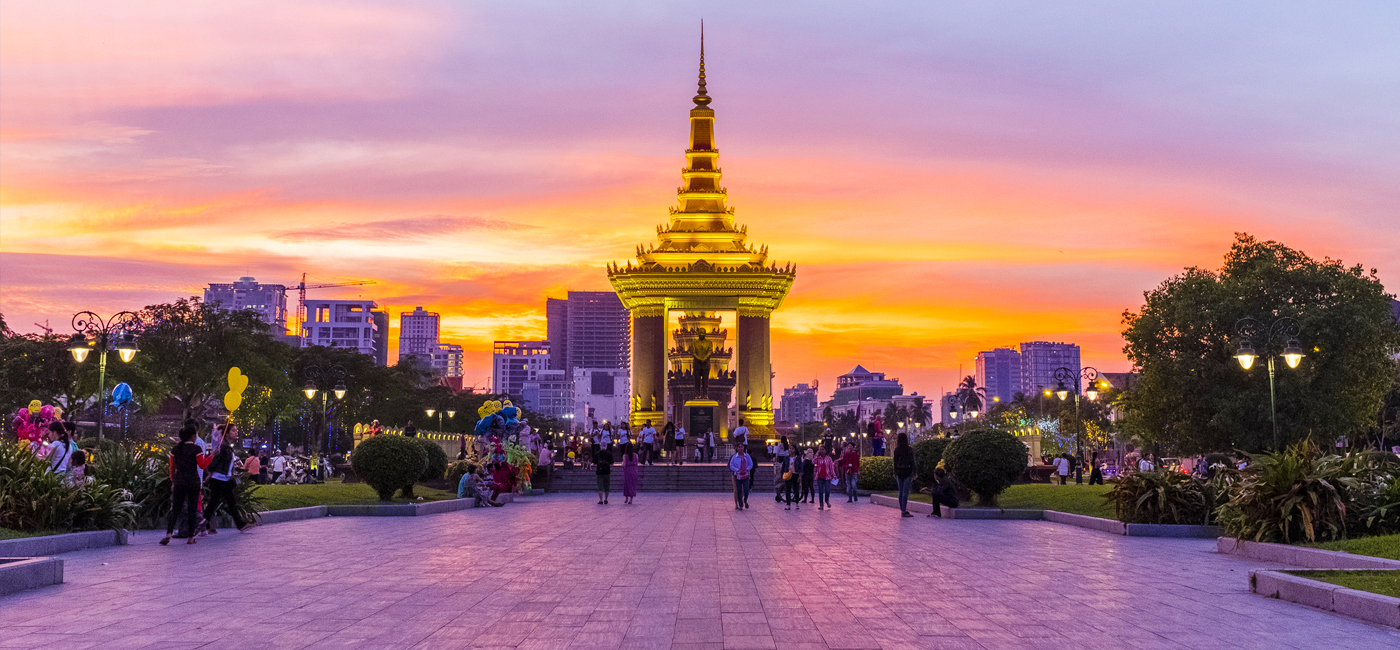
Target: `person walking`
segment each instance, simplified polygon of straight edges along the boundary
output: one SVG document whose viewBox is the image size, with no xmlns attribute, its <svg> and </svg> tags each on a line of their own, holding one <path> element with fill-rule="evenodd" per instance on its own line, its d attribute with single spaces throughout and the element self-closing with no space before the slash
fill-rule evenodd
<svg viewBox="0 0 1400 650">
<path fill-rule="evenodd" d="M 172 493 L 171 508 L 167 518 L 167 535 L 158 543 L 168 545 L 174 533 L 175 525 L 183 509 L 185 516 L 187 535 L 187 544 L 196 544 L 195 526 L 198 520 L 197 506 L 200 493 L 200 482 L 198 465 L 202 450 L 194 441 L 196 431 L 193 426 L 187 425 L 179 431 L 179 442 L 171 451 L 171 477 Z"/>
<path fill-rule="evenodd" d="M 654 465 L 654 460 L 652 456 L 655 445 L 657 432 L 652 426 L 651 420 L 647 420 L 640 432 L 640 463 L 648 465 Z"/>
<path fill-rule="evenodd" d="M 951 508 L 957 508 L 959 504 L 955 487 L 944 469 L 940 467 L 934 470 L 935 481 L 931 489 L 932 512 L 927 516 L 941 518 L 941 508 L 945 506 Z"/>
<path fill-rule="evenodd" d="M 1062 453 L 1053 460 L 1056 472 L 1059 477 L 1059 485 L 1063 486 L 1067 484 L 1067 479 L 1070 467 L 1070 462 L 1067 453 Z"/>
<path fill-rule="evenodd" d="M 732 433 L 732 437 L 734 444 L 743 446 L 747 449 L 748 441 L 749 429 L 745 426 L 744 419 L 738 420 L 738 425 Z"/>
<path fill-rule="evenodd" d="M 814 472 L 819 510 L 830 509 L 830 489 L 836 474 L 836 465 L 827 448 L 824 446 L 819 449 L 817 457 L 814 463 Z"/>
<path fill-rule="evenodd" d="M 796 508 L 800 510 L 799 488 L 801 477 L 801 451 L 794 449 L 786 472 L 783 476 L 783 492 L 785 500 L 785 510 L 791 510 L 794 503 L 798 503 Z"/>
<path fill-rule="evenodd" d="M 715 435 L 712 429 L 706 431 L 706 445 L 705 462 L 709 463 L 714 461 L 716 448 L 716 442 Z"/>
<path fill-rule="evenodd" d="M 600 449 L 594 456 L 593 461 L 596 467 L 596 473 L 599 498 L 598 504 L 607 504 L 610 491 L 610 481 L 611 467 L 614 461 L 610 445 Z"/>
<path fill-rule="evenodd" d="M 733 473 L 735 506 L 737 510 L 747 509 L 749 491 L 751 487 L 750 477 L 754 466 L 752 459 L 743 445 L 735 444 L 734 451 L 729 462 L 729 469 Z"/>
<path fill-rule="evenodd" d="M 638 491 L 640 459 L 631 442 L 623 444 L 621 449 L 623 472 L 623 492 L 625 504 L 631 504 Z"/>
<path fill-rule="evenodd" d="M 815 474 L 815 451 L 810 448 L 804 451 L 801 461 L 800 484 L 799 502 L 813 503 L 815 498 L 814 490 Z"/>
<path fill-rule="evenodd" d="M 676 427 L 674 435 L 675 449 L 673 463 L 679 466 L 683 465 L 684 461 L 686 441 L 686 433 L 684 427 Z"/>
<path fill-rule="evenodd" d="M 774 460 L 775 501 L 782 504 L 786 480 L 785 475 L 790 471 L 791 449 L 786 436 L 782 436 L 776 448 Z"/>
<path fill-rule="evenodd" d="M 1089 485 L 1104 485 L 1103 472 L 1098 460 L 1098 452 L 1096 451 L 1092 453 L 1090 480 L 1089 478 Z"/>
<path fill-rule="evenodd" d="M 287 460 L 279 449 L 273 457 L 271 462 L 272 468 L 272 483 L 279 483 L 286 470 Z"/>
<path fill-rule="evenodd" d="M 915 465 L 914 455 L 906 433 L 900 432 L 897 437 L 895 446 L 892 454 L 893 468 L 898 488 L 898 499 L 902 517 L 910 517 L 914 516 L 908 511 L 908 501 L 914 479 Z"/>
<path fill-rule="evenodd" d="M 856 486 L 860 464 L 860 456 L 854 443 L 847 442 L 839 462 L 845 481 L 845 490 L 848 497 L 848 503 L 857 502 Z"/>
<path fill-rule="evenodd" d="M 234 489 L 236 485 L 234 470 L 237 461 L 232 443 L 236 438 L 237 430 L 235 425 L 229 424 L 225 428 L 219 445 L 208 467 L 209 476 L 208 481 L 210 498 L 204 509 L 205 522 L 208 534 L 217 534 L 214 521 L 221 506 L 225 507 L 238 530 L 244 531 L 252 527 L 252 523 L 244 520 L 234 501 Z"/>
</svg>

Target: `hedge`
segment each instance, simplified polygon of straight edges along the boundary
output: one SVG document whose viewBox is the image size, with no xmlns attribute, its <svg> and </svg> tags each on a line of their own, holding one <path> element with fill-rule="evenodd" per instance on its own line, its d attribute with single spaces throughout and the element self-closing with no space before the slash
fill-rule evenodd
<svg viewBox="0 0 1400 650">
<path fill-rule="evenodd" d="M 358 445 L 351 457 L 351 463 L 356 474 L 378 493 L 380 500 L 385 501 L 391 500 L 395 491 L 413 483 L 423 474 L 428 464 L 428 455 L 418 440 L 394 435 L 380 435 L 365 440 Z"/>
<path fill-rule="evenodd" d="M 857 487 L 864 490 L 875 491 L 883 491 L 894 490 L 897 486 L 893 470 L 893 461 L 891 457 L 885 456 L 865 456 L 861 458 L 860 469 L 857 479 Z"/>
<path fill-rule="evenodd" d="M 945 450 L 944 459 L 947 470 L 961 483 L 977 496 L 979 507 L 997 507 L 997 496 L 1014 482 L 1026 470 L 1028 459 L 1028 448 L 1015 436 L 1006 432 L 990 430 L 965 434 L 952 441 Z"/>
<path fill-rule="evenodd" d="M 947 446 L 952 440 L 948 438 L 938 437 L 925 437 L 913 443 L 913 448 L 917 472 L 916 477 L 921 486 L 930 486 L 935 483 L 934 472 L 937 466 L 942 459 Z"/>
</svg>

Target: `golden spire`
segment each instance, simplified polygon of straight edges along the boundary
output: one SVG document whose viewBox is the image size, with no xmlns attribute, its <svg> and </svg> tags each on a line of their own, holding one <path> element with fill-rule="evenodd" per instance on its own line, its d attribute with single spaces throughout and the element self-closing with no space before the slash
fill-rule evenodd
<svg viewBox="0 0 1400 650">
<path fill-rule="evenodd" d="M 701 25 L 700 60 L 699 64 L 698 91 L 693 100 L 697 107 L 702 109 L 707 108 L 711 100 L 706 91 L 704 53 L 703 19 Z"/>
</svg>

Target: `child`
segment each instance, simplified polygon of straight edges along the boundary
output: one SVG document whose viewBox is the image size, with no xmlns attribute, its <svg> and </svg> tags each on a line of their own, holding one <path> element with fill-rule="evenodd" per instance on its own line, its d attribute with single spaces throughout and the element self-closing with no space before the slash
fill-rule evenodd
<svg viewBox="0 0 1400 650">
<path fill-rule="evenodd" d="M 86 454 L 82 449 L 72 452 L 71 466 L 66 480 L 70 485 L 78 485 L 88 482 L 85 473 Z"/>
</svg>

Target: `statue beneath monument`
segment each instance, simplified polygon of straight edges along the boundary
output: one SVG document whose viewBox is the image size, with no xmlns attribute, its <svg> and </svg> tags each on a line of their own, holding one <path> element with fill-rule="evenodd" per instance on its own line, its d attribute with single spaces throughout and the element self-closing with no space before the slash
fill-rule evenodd
<svg viewBox="0 0 1400 650">
<path fill-rule="evenodd" d="M 690 346 L 690 352 L 692 359 L 692 370 L 697 394 L 701 399 L 708 400 L 709 361 L 714 351 L 714 344 L 707 339 L 706 335 L 702 330 L 698 335 L 697 339 Z"/>
</svg>

